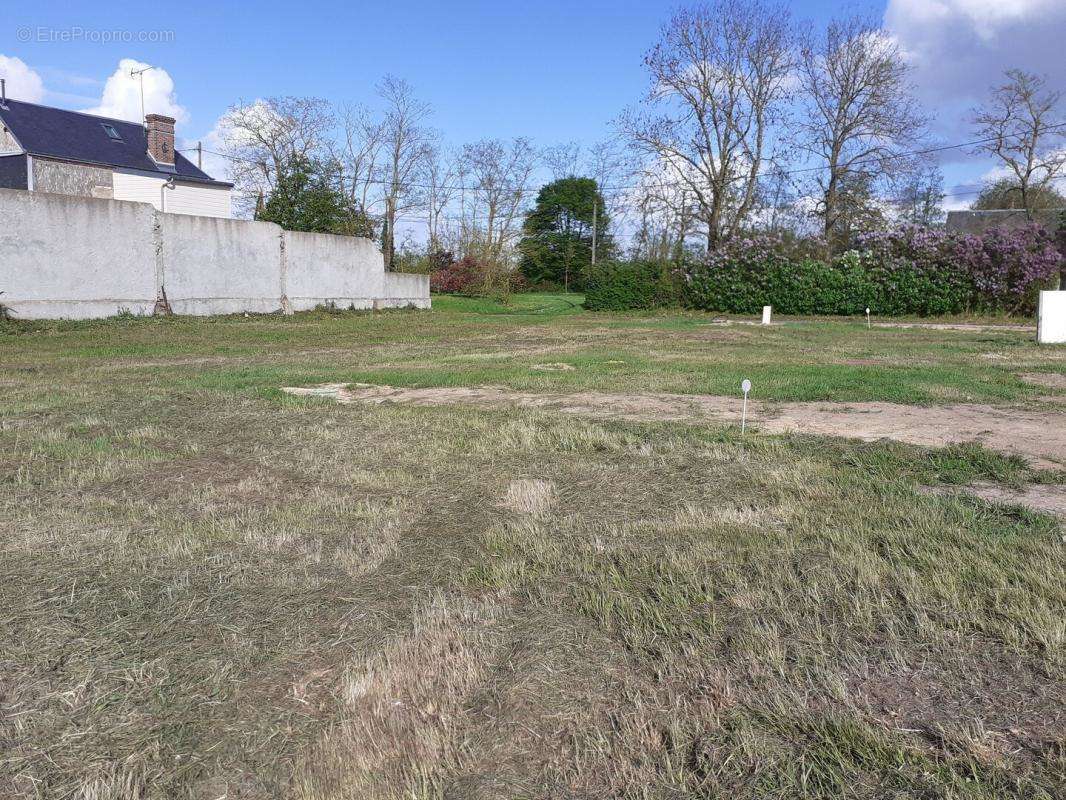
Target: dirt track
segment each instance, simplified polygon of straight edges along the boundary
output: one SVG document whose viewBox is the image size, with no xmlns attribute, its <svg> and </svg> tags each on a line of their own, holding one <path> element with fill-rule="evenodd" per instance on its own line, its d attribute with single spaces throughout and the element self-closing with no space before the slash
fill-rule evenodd
<svg viewBox="0 0 1066 800">
<path fill-rule="evenodd" d="M 794 432 L 855 438 L 870 441 L 886 438 L 923 446 L 938 446 L 975 441 L 994 450 L 1023 456 L 1036 466 L 1054 467 L 1066 464 L 1066 413 L 1047 411 L 1027 411 L 972 404 L 920 407 L 877 402 L 839 404 L 822 402 L 764 404 L 752 402 L 749 408 L 749 423 L 763 431 L 774 433 Z M 740 424 L 741 399 L 703 395 L 649 394 L 605 394 L 593 392 L 545 394 L 490 387 L 398 388 L 361 384 L 329 384 L 310 388 L 286 388 L 282 390 L 293 395 L 334 397 L 340 403 L 394 403 L 426 406 L 465 405 L 487 408 L 534 408 L 575 415 L 641 421 L 710 421 Z"/>
</svg>

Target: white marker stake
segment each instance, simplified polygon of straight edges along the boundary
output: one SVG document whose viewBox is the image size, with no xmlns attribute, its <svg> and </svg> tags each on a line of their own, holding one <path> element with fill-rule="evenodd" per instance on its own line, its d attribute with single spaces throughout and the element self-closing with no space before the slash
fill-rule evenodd
<svg viewBox="0 0 1066 800">
<path fill-rule="evenodd" d="M 762 325 L 770 325 L 771 321 L 772 307 L 768 305 L 763 307 L 762 314 Z"/>
<path fill-rule="evenodd" d="M 741 386 L 743 393 L 742 427 L 742 435 L 744 434 L 746 427 L 746 414 L 748 399 L 748 395 L 752 387 L 751 381 L 748 379 L 743 379 Z"/>
<path fill-rule="evenodd" d="M 870 313 L 870 309 L 868 306 L 865 310 L 866 318 L 867 318 L 868 328 L 869 329 L 871 328 Z"/>
</svg>

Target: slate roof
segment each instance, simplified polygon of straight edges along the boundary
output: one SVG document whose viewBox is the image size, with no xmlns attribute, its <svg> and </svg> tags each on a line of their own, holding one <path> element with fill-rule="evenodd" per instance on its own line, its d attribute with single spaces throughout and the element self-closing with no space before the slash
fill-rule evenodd
<svg viewBox="0 0 1066 800">
<path fill-rule="evenodd" d="M 176 176 L 181 180 L 230 187 L 230 183 L 214 180 L 180 153 L 175 153 L 174 171 L 161 168 L 148 156 L 145 130 L 140 124 L 8 99 L 5 106 L 0 107 L 0 118 L 29 155 L 118 168 L 125 168 Z M 112 139 L 104 129 L 104 124 L 112 126 L 120 134 L 121 140 Z"/>
</svg>

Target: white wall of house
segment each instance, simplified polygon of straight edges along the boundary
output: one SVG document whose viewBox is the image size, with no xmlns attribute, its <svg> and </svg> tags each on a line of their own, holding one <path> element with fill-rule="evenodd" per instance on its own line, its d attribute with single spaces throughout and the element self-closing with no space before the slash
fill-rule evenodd
<svg viewBox="0 0 1066 800">
<path fill-rule="evenodd" d="M 177 180 L 173 189 L 163 189 L 166 178 L 156 174 L 125 170 L 115 170 L 113 174 L 114 199 L 148 203 L 160 210 L 171 213 L 224 218 L 232 218 L 231 190 L 227 188 Z"/>
</svg>

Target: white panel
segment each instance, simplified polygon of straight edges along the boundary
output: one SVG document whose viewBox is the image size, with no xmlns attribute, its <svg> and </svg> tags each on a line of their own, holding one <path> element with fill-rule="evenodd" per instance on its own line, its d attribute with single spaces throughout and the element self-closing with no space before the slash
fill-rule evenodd
<svg viewBox="0 0 1066 800">
<path fill-rule="evenodd" d="M 1043 344 L 1060 343 L 1066 343 L 1066 290 L 1058 291 L 1041 291 L 1039 295 L 1038 326 L 1038 342 Z"/>
<path fill-rule="evenodd" d="M 152 205 L 158 210 L 160 206 L 160 193 L 164 178 L 135 173 L 115 171 L 113 175 L 114 199 L 148 203 Z"/>
<path fill-rule="evenodd" d="M 228 218 L 232 218 L 231 203 L 231 191 L 227 188 L 198 184 L 177 182 L 174 189 L 161 189 L 166 179 L 157 175 L 120 171 L 114 171 L 114 199 L 151 203 L 155 208 L 171 213 Z M 165 202 L 165 209 L 161 209 L 161 202 Z M 160 197 L 165 190 L 165 201 Z"/>
<path fill-rule="evenodd" d="M 227 188 L 186 183 L 177 183 L 173 190 L 166 190 L 166 212 L 173 213 L 228 218 L 232 218 L 231 203 L 231 191 Z"/>
</svg>

